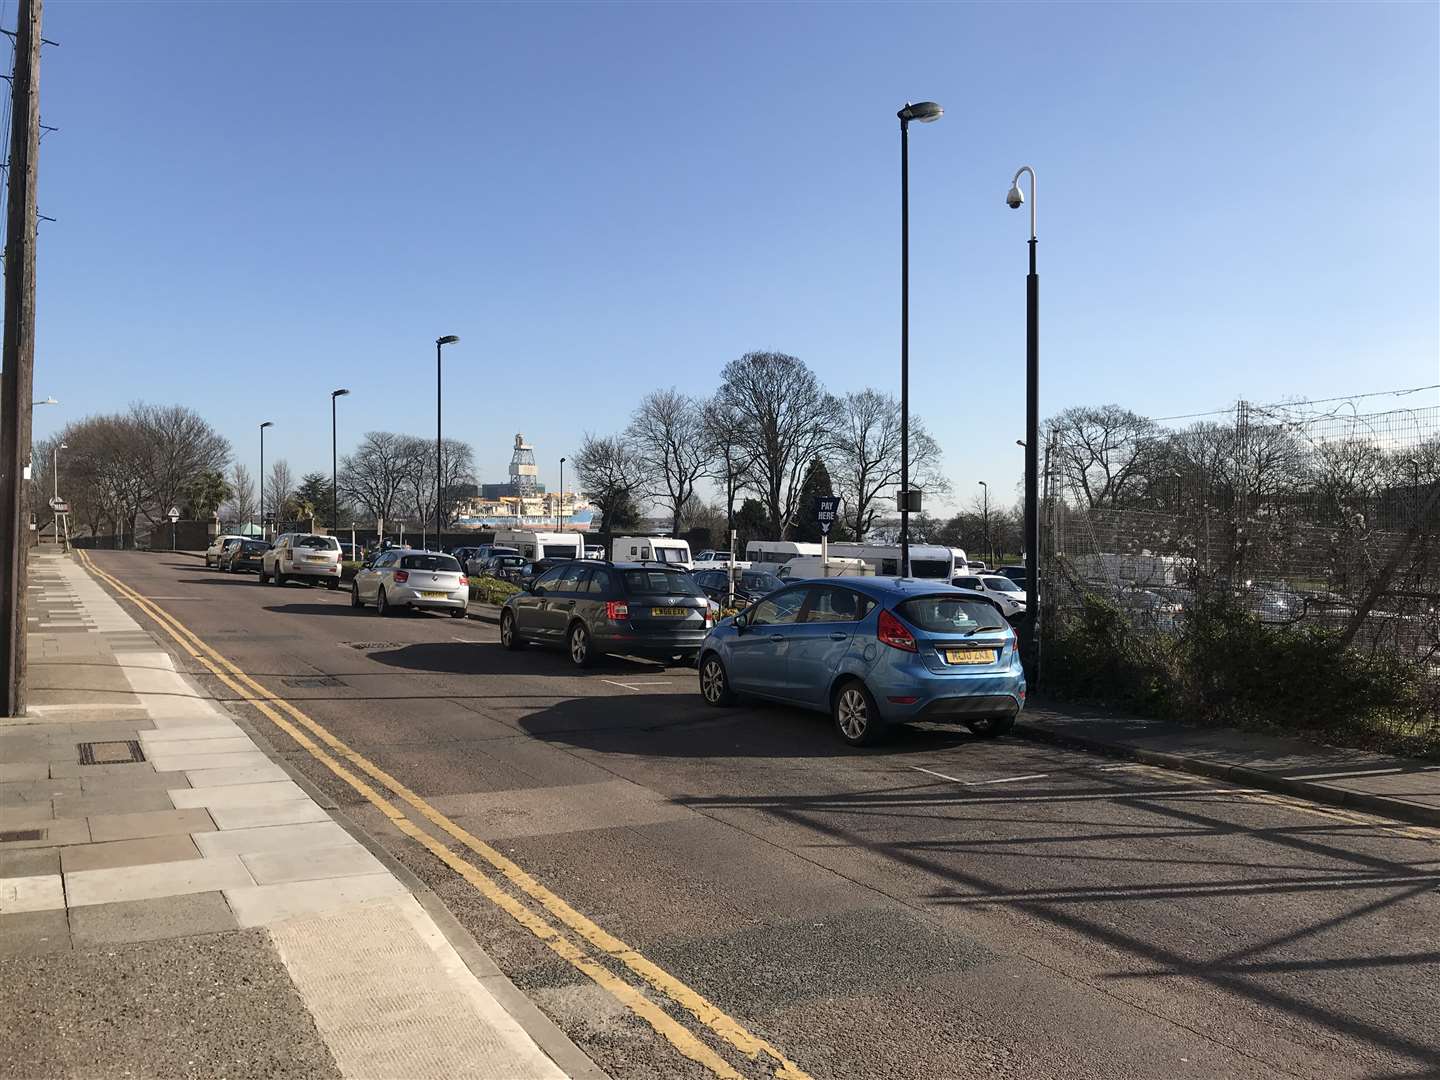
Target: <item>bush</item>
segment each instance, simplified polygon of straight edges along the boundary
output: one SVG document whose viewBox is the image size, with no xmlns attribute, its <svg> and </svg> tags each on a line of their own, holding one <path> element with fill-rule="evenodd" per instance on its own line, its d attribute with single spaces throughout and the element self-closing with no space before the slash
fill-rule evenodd
<svg viewBox="0 0 1440 1080">
<path fill-rule="evenodd" d="M 470 602 L 494 604 L 503 604 L 508 597 L 520 591 L 519 587 L 513 583 L 489 576 L 480 576 L 470 578 L 469 594 Z"/>
<path fill-rule="evenodd" d="M 1057 697 L 1116 705 L 1148 715 L 1189 721 L 1286 730 L 1364 745 L 1383 745 L 1408 752 L 1440 756 L 1436 736 L 1406 736 L 1405 731 L 1426 731 L 1421 673 L 1415 663 L 1388 652 L 1372 653 L 1342 646 L 1336 632 L 1313 627 L 1267 625 L 1226 594 L 1197 598 L 1176 635 L 1137 633 L 1119 606 L 1087 593 L 1045 641 L 1043 690 Z"/>
</svg>

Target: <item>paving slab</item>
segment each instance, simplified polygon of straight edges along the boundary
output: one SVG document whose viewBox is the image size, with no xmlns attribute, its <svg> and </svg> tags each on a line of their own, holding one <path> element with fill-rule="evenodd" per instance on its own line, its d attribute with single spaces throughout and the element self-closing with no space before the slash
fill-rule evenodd
<svg viewBox="0 0 1440 1080">
<path fill-rule="evenodd" d="M 186 771 L 186 775 L 192 787 L 197 789 L 211 787 L 230 786 L 288 780 L 289 774 L 278 765 L 267 761 L 265 764 L 232 768 L 221 768 Z"/>
<path fill-rule="evenodd" d="M 41 781 L 49 779 L 51 775 L 48 763 L 41 761 L 13 761 L 9 762 L 0 762 L 0 783 L 7 783 L 29 781 Z"/>
<path fill-rule="evenodd" d="M 253 880 L 237 856 L 221 857 L 83 871 L 64 875 L 67 900 L 71 908 L 94 904 L 120 902 L 252 886 Z"/>
<path fill-rule="evenodd" d="M 163 811 L 89 817 L 91 838 L 95 842 L 132 839 L 164 835 L 197 833 L 213 829 L 213 823 L 204 810 L 183 808 Z"/>
<path fill-rule="evenodd" d="M 60 908 L 65 908 L 65 895 L 60 876 L 55 874 L 47 874 L 25 877 L 13 877 L 0 879 L 0 914 L 6 914 Z"/>
<path fill-rule="evenodd" d="M 18 821 L 9 814 L 0 815 L 0 823 L 7 829 L 23 829 L 31 827 L 39 830 L 41 835 L 34 839 L 0 842 L 0 850 L 10 851 L 90 842 L 91 838 L 88 819 L 40 819 L 32 824 L 28 821 Z"/>
<path fill-rule="evenodd" d="M 177 739 L 166 743 L 164 753 L 172 756 L 184 754 L 206 754 L 248 752 L 255 748 L 254 744 L 248 737 L 219 736 L 212 738 L 195 738 Z M 152 744 L 150 740 L 142 739 L 142 746 L 147 747 L 147 757 L 149 748 Z"/>
<path fill-rule="evenodd" d="M 82 779 L 82 791 L 84 786 L 84 781 L 100 778 L 115 779 L 128 777 L 141 778 L 154 775 L 154 768 L 147 762 L 119 763 L 104 763 L 89 765 L 83 765 L 72 755 L 63 759 L 52 759 L 49 764 L 51 777 L 74 777 Z"/>
<path fill-rule="evenodd" d="M 219 738 L 248 738 L 242 728 L 231 722 L 161 728 L 155 728 L 142 734 L 139 739 L 146 745 L 154 744 L 157 748 L 162 743 L 171 743 L 188 740 L 209 740 Z"/>
<path fill-rule="evenodd" d="M 257 749 L 241 752 L 202 754 L 170 754 L 163 751 L 164 744 L 157 744 L 150 748 L 150 761 L 158 772 L 193 771 L 270 765 L 271 761 L 265 754 Z"/>
<path fill-rule="evenodd" d="M 9 783 L 0 783 L 0 806 L 28 805 L 40 802 L 47 802 L 56 796 L 80 791 L 80 780 L 73 778 L 51 779 L 47 778 L 28 781 L 20 781 Z"/>
<path fill-rule="evenodd" d="M 308 798 L 307 794 L 291 780 L 280 782 L 250 784 L 191 789 L 171 790 L 171 798 L 177 808 L 195 807 L 250 806 L 265 805 Z"/>
<path fill-rule="evenodd" d="M 132 772 L 118 775 L 100 774 L 81 774 L 81 793 L 87 795 L 99 795 L 143 788 L 163 790 L 188 786 L 188 781 L 183 773 L 154 772 L 146 765 L 142 765 Z"/>
<path fill-rule="evenodd" d="M 332 821 L 211 832 L 196 835 L 195 842 L 205 856 L 235 855 L 268 851 L 288 851 L 302 853 L 307 849 L 334 847 L 357 842 L 339 825 Z"/>
<path fill-rule="evenodd" d="M 104 794 L 71 796 L 53 800 L 54 811 L 57 817 L 94 817 L 108 815 L 128 815 L 138 813 L 174 810 L 167 789 L 142 787 L 126 791 L 121 791 Z"/>
<path fill-rule="evenodd" d="M 408 896 L 408 890 L 389 872 L 373 874 L 280 884 L 242 886 L 226 888 L 225 895 L 241 926 L 271 925 L 289 919 L 329 912 L 385 897 Z"/>
<path fill-rule="evenodd" d="M 326 821 L 330 820 L 329 814 L 310 799 L 303 799 L 258 806 L 210 807 L 209 812 L 219 830 L 239 829 Z"/>
<path fill-rule="evenodd" d="M 153 864 L 201 858 L 200 853 L 188 833 L 70 846 L 59 851 L 60 868 L 66 873 L 134 865 Z"/>
<path fill-rule="evenodd" d="M 67 914 L 63 908 L 21 912 L 0 916 L 0 960 L 15 957 L 27 957 L 71 950 L 72 945 Z M 7 1016 L 7 1023 L 13 1023 L 13 1016 Z M 17 1076 L 29 1075 L 17 1072 Z M 6 1075 L 1 1069 L 0 1075 Z"/>
<path fill-rule="evenodd" d="M 60 873 L 60 848 L 46 847 L 11 851 L 0 849 L 0 878 L 11 877 L 20 877 Z"/>
<path fill-rule="evenodd" d="M 71 938 L 77 948 L 126 942 L 136 942 L 223 932 L 236 929 L 239 925 L 220 891 L 211 891 L 183 895 L 76 907 L 70 913 Z"/>
<path fill-rule="evenodd" d="M 385 871 L 384 865 L 357 841 L 340 846 L 300 851 L 283 850 L 243 854 L 241 858 L 258 884 L 263 885 L 380 873 Z"/>
</svg>

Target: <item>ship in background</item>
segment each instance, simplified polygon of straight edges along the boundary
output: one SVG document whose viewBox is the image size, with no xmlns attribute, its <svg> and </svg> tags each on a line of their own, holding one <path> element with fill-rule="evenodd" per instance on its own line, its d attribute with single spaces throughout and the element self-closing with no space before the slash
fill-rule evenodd
<svg viewBox="0 0 1440 1080">
<path fill-rule="evenodd" d="M 454 524 L 461 528 L 531 527 L 588 532 L 594 523 L 595 511 L 580 491 L 566 489 L 558 493 L 548 492 L 539 479 L 534 450 L 524 439 L 523 434 L 516 434 L 509 470 L 509 479 L 507 483 L 481 485 L 478 495 L 459 503 Z"/>
</svg>

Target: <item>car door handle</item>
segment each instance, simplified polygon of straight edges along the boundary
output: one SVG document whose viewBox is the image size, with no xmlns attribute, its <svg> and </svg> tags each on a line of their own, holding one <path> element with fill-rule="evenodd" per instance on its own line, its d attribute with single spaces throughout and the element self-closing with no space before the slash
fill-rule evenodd
<svg viewBox="0 0 1440 1080">
<path fill-rule="evenodd" d="M 785 639 L 783 635 L 776 634 L 769 637 L 772 642 L 781 642 Z"/>
<path fill-rule="evenodd" d="M 841 633 L 833 633 L 829 635 L 831 641 L 846 641 L 849 635 Z"/>
</svg>

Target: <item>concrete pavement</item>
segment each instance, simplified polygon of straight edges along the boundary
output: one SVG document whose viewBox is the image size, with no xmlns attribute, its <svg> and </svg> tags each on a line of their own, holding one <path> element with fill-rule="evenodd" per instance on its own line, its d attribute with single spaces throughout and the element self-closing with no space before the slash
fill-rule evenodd
<svg viewBox="0 0 1440 1080">
<path fill-rule="evenodd" d="M 544 1078 L 601 1074 L 519 995 L 441 908 L 439 922 L 410 889 L 419 883 L 362 843 L 259 745 L 246 727 L 175 667 L 173 660 L 78 564 L 63 555 L 31 555 L 31 709 L 25 719 L 0 721 L 0 1008 L 11 1020 L 0 1039 L 0 1076 L 130 1075 Z M 501 1002 L 518 1006 L 525 1027 Z"/>
</svg>

